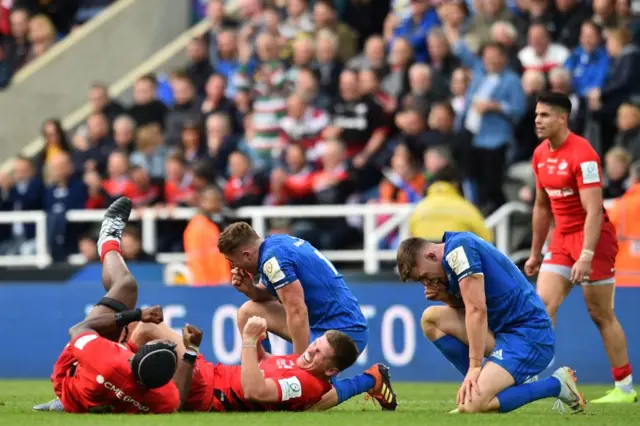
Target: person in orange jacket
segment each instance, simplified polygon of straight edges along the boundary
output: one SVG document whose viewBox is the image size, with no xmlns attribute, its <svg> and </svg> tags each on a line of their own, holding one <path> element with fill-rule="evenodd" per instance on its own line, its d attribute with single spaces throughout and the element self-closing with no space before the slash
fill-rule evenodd
<svg viewBox="0 0 640 426">
<path fill-rule="evenodd" d="M 224 218 L 222 214 L 222 194 L 216 187 L 210 186 L 201 191 L 199 203 L 199 211 L 190 221 L 183 235 L 184 246 L 187 258 L 187 265 L 191 274 L 190 285 L 195 286 L 208 286 L 226 284 L 231 282 L 230 264 L 217 248 L 217 242 L 223 227 Z"/>
<path fill-rule="evenodd" d="M 619 247 L 615 263 L 615 278 L 616 286 L 640 287 L 640 222 L 637 217 L 640 207 L 640 160 L 630 166 L 630 186 L 622 197 L 618 198 L 608 210 L 608 214 L 610 219 L 616 227 Z"/>
</svg>

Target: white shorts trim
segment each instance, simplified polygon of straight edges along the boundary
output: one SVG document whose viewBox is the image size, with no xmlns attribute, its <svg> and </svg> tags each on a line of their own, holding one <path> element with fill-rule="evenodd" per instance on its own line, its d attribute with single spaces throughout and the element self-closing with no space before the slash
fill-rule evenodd
<svg viewBox="0 0 640 426">
<path fill-rule="evenodd" d="M 554 273 L 563 277 L 570 281 L 571 281 L 571 268 L 567 266 L 543 263 L 540 269 L 540 272 L 547 272 Z M 591 286 L 595 286 L 614 285 L 615 281 L 614 277 L 596 281 L 585 281 L 580 285 Z"/>
<path fill-rule="evenodd" d="M 540 268 L 540 272 L 549 272 L 554 273 L 563 277 L 570 281 L 571 279 L 571 268 L 567 266 L 551 264 L 547 263 L 543 263 Z"/>
</svg>

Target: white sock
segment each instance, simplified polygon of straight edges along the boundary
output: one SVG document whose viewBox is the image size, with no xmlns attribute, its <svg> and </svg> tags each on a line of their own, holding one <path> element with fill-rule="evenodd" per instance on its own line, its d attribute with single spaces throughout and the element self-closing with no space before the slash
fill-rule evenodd
<svg viewBox="0 0 640 426">
<path fill-rule="evenodd" d="M 620 381 L 615 381 L 615 386 L 620 389 L 623 393 L 629 393 L 633 392 L 633 385 L 632 376 L 630 373 L 627 377 Z"/>
</svg>

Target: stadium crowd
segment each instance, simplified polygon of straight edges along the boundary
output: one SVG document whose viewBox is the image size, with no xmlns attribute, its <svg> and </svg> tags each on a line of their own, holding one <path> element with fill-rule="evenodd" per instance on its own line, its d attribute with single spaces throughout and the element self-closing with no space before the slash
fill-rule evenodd
<svg viewBox="0 0 640 426">
<path fill-rule="evenodd" d="M 41 56 L 67 34 L 76 29 L 108 7 L 115 0 L 68 0 L 62 1 L 40 0 L 1 0 L 0 5 L 0 90 L 9 84 L 13 75 L 25 65 L 35 59 Z"/>
<path fill-rule="evenodd" d="M 444 230 L 470 230 L 491 240 L 482 218 L 506 202 L 504 187 L 509 166 L 529 161 L 538 142 L 534 129 L 535 98 L 541 91 L 550 90 L 570 95 L 573 105 L 571 129 L 588 137 L 604 160 L 607 177 L 605 199 L 622 195 L 629 186 L 629 166 L 640 159 L 640 84 L 634 73 L 640 66 L 640 55 L 628 0 L 525 0 L 431 1 L 423 0 L 376 2 L 367 0 L 209 1 L 205 11 L 212 28 L 204 36 L 191 39 L 187 48 L 188 63 L 165 79 L 146 74 L 136 80 L 130 106 L 109 98 L 106 86 L 96 82 L 88 91 L 92 111 L 84 124 L 68 134 L 54 118 L 41 125 L 45 146 L 36 158 L 17 158 L 12 176 L 1 176 L 3 210 L 44 210 L 48 212 L 48 242 L 53 259 L 62 261 L 79 249 L 92 261 L 96 235 L 84 225 L 66 223 L 66 210 L 103 208 L 122 194 L 132 199 L 135 207 L 194 206 L 201 211 L 190 235 L 217 234 L 232 219 L 229 212 L 242 206 L 365 203 L 419 203 L 411 227 L 412 235 L 434 240 Z M 273 220 L 270 231 L 292 233 L 325 250 L 357 245 L 361 240 L 361 224 L 350 219 L 334 218 L 318 220 Z M 159 222 L 158 251 L 182 251 L 190 245 L 186 222 Z M 1 253 L 27 253 L 33 250 L 33 225 L 5 226 Z M 137 244 L 129 260 L 150 256 L 140 249 L 140 233 L 132 228 L 128 234 Z M 523 181 L 520 199 L 531 203 L 535 190 Z M 454 213 L 433 216 L 434 208 Z M 393 247 L 397 242 L 391 238 L 383 244 Z M 228 14 L 231 2 L 238 13 Z"/>
</svg>

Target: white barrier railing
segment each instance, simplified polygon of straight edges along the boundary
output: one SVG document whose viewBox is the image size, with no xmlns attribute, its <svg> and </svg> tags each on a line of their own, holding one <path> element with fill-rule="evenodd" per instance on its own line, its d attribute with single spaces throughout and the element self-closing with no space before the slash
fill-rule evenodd
<svg viewBox="0 0 640 426">
<path fill-rule="evenodd" d="M 409 235 L 407 219 L 413 209 L 411 205 L 384 204 L 380 205 L 363 204 L 357 205 L 302 206 L 249 207 L 236 210 L 235 218 L 249 219 L 259 235 L 267 234 L 267 219 L 276 218 L 291 218 L 362 217 L 364 240 L 363 249 L 347 250 L 330 250 L 323 253 L 331 260 L 363 262 L 365 273 L 374 274 L 380 270 L 380 261 L 395 261 L 396 254 L 395 250 L 378 250 L 379 241 L 398 229 L 400 238 L 405 238 Z M 46 233 L 46 213 L 37 212 L 0 212 L 0 223 L 14 223 L 19 222 L 36 224 L 36 253 L 32 256 L 0 256 L 0 266 L 13 265 L 29 265 L 43 267 L 51 263 L 47 248 Z M 165 209 L 149 208 L 132 212 L 131 220 L 140 222 L 142 229 L 142 248 L 149 253 L 156 253 L 157 241 L 157 220 L 189 220 L 197 210 L 189 208 Z M 504 205 L 486 219 L 487 226 L 495 231 L 496 245 L 503 253 L 510 255 L 509 233 L 510 219 L 514 213 L 527 213 L 530 207 L 518 202 L 511 202 Z M 71 222 L 102 222 L 105 210 L 75 210 L 67 212 L 67 219 Z M 157 260 L 162 263 L 185 262 L 185 253 L 157 253 Z M 390 216 L 385 222 L 377 227 L 376 216 Z M 75 265 L 81 261 L 76 254 L 68 259 Z"/>
</svg>

